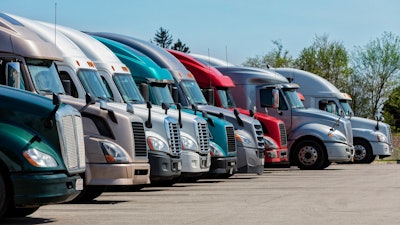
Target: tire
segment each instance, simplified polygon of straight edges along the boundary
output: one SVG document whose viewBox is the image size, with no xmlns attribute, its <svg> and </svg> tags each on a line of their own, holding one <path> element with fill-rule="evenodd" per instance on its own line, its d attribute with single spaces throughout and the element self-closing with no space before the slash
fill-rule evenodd
<svg viewBox="0 0 400 225">
<path fill-rule="evenodd" d="M 310 140 L 302 140 L 296 147 L 294 156 L 298 167 L 301 169 L 306 170 L 312 170 L 323 169 L 328 166 L 327 161 L 326 163 L 327 159 L 324 149 L 316 141 Z"/>
<path fill-rule="evenodd" d="M 39 206 L 35 207 L 27 208 L 20 208 L 10 207 L 6 213 L 5 216 L 8 217 L 24 217 L 29 215 L 35 212 L 39 209 Z"/>
<path fill-rule="evenodd" d="M 0 171 L 0 218 L 2 218 L 5 213 L 8 209 L 10 205 L 10 199 L 11 193 L 9 193 L 9 189 L 7 187 L 6 182 L 4 178 L 4 176 Z"/>
<path fill-rule="evenodd" d="M 91 201 L 98 197 L 105 191 L 106 187 L 104 186 L 84 186 L 84 188 L 78 196 L 69 203 L 78 203 Z"/>
<path fill-rule="evenodd" d="M 374 161 L 375 157 L 373 154 L 372 149 L 368 142 L 364 140 L 360 139 L 355 139 L 354 142 L 354 151 L 355 149 L 354 158 L 354 163 L 362 164 L 366 164 L 371 163 Z"/>
</svg>

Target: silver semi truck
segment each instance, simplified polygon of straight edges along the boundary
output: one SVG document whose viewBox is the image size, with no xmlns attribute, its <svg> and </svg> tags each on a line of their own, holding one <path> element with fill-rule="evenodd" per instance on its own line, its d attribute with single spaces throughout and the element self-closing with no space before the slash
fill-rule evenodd
<svg viewBox="0 0 400 225">
<path fill-rule="evenodd" d="M 302 70 L 290 68 L 274 68 L 272 70 L 284 76 L 290 81 L 300 85 L 299 92 L 303 95 L 305 99 L 303 103 L 306 107 L 311 108 L 322 109 L 337 115 L 344 113 L 347 119 L 349 119 L 351 123 L 353 135 L 353 143 L 355 151 L 354 158 L 355 163 L 372 163 L 376 157 L 382 158 L 391 156 L 393 149 L 392 137 L 390 127 L 389 125 L 378 120 L 375 121 L 370 119 L 355 116 L 350 105 L 351 99 L 350 95 L 341 92 L 330 82 L 318 75 Z"/>
</svg>

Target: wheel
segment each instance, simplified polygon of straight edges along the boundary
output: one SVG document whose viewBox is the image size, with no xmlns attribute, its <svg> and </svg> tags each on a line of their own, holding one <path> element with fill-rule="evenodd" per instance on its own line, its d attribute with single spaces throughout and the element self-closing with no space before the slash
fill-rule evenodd
<svg viewBox="0 0 400 225">
<path fill-rule="evenodd" d="M 71 201 L 69 202 L 74 203 L 75 203 L 91 201 L 98 197 L 105 191 L 106 187 L 104 186 L 84 186 L 84 188 L 78 196 Z"/>
<path fill-rule="evenodd" d="M 360 139 L 355 139 L 354 142 L 354 148 L 355 152 L 354 157 L 354 163 L 371 163 L 375 158 L 375 156 L 373 154 L 372 149 L 368 142 L 364 140 Z"/>
<path fill-rule="evenodd" d="M 6 213 L 5 216 L 8 217 L 24 217 L 33 213 L 39 209 L 39 206 L 35 207 L 25 208 L 20 208 L 10 207 Z"/>
<path fill-rule="evenodd" d="M 325 164 L 327 166 L 326 162 L 327 158 L 322 147 L 317 142 L 310 140 L 304 140 L 299 143 L 296 148 L 295 153 L 295 158 L 297 165 L 300 169 L 323 169 Z"/>
<path fill-rule="evenodd" d="M 2 173 L 0 171 L 0 218 L 2 218 L 2 217 L 8 209 L 8 208 L 10 204 L 10 199 L 11 194 L 10 194 L 6 185 L 6 183 Z"/>
</svg>

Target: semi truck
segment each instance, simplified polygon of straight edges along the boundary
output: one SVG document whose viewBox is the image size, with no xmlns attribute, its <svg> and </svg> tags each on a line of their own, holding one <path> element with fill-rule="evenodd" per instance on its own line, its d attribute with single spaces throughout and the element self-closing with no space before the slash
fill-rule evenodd
<svg viewBox="0 0 400 225">
<path fill-rule="evenodd" d="M 303 103 L 306 107 L 310 108 L 323 109 L 334 114 L 338 115 L 342 113 L 350 120 L 352 128 L 353 138 L 353 143 L 355 151 L 354 156 L 354 163 L 370 163 L 374 161 L 377 156 L 381 159 L 392 155 L 393 149 L 391 130 L 389 125 L 378 120 L 375 121 L 370 119 L 355 116 L 350 106 L 351 96 L 345 93 L 340 92 L 332 83 L 318 75 L 302 70 L 290 68 L 272 68 L 272 70 L 284 76 L 290 81 L 300 85 L 299 91 L 303 95 L 305 99 Z"/>
<path fill-rule="evenodd" d="M 289 159 L 292 165 L 296 165 L 301 169 L 323 169 L 329 166 L 333 162 L 347 162 L 352 161 L 354 154 L 353 139 L 350 121 L 338 116 L 316 109 L 306 109 L 299 98 L 297 91 L 299 87 L 297 84 L 291 83 L 284 77 L 277 73 L 268 70 L 246 67 L 232 66 L 230 67 L 215 67 L 224 75 L 231 77 L 235 84 L 232 94 L 237 105 L 243 108 L 254 109 L 258 112 L 266 113 L 284 121 L 286 127 L 288 138 Z"/>
<path fill-rule="evenodd" d="M 89 35 L 69 28 L 64 27 L 59 29 L 76 44 L 80 47 L 83 52 L 94 61 L 97 66 L 102 79 L 111 94 L 113 101 L 120 103 L 132 103 L 135 107 L 135 111 L 146 111 L 144 100 L 134 82 L 128 67 L 120 61 L 113 52 L 100 42 Z M 152 117 L 170 118 L 178 121 L 172 130 L 176 131 L 180 134 L 179 146 L 172 146 L 174 148 L 179 147 L 179 158 L 179 168 L 181 179 L 176 176 L 171 178 L 172 182 L 186 179 L 194 181 L 199 178 L 204 174 L 208 173 L 211 163 L 210 158 L 209 137 L 206 120 L 190 115 L 184 115 L 178 116 L 179 112 L 175 110 L 162 109 L 160 106 L 152 106 Z M 166 154 L 160 151 L 155 151 L 152 149 L 149 153 L 152 171 L 156 174 L 160 174 L 165 173 L 165 168 L 169 168 L 177 162 L 170 162 L 169 158 L 172 154 Z M 152 132 L 149 137 L 159 134 L 161 128 L 157 128 L 154 118 Z M 160 144 L 153 141 L 148 143 L 153 148 Z M 173 140 L 173 135 L 168 135 L 165 139 L 169 141 Z M 166 116 L 165 110 L 170 111 Z"/>
<path fill-rule="evenodd" d="M 83 180 L 80 175 L 85 169 L 85 152 L 83 140 L 82 117 L 76 109 L 68 105 L 61 103 L 58 95 L 53 95 L 53 100 L 11 87 L 0 85 L 0 190 L 0 221 L 3 216 L 22 217 L 34 212 L 43 205 L 66 202 L 75 198 L 83 188 Z M 18 64 L 8 63 L 0 63 L 2 74 L 6 71 L 9 79 L 15 71 L 9 72 Z M 0 41 L 4 41 L 1 36 Z"/>
<path fill-rule="evenodd" d="M 231 110 L 238 109 L 240 113 L 250 116 L 253 115 L 258 120 L 259 120 L 263 128 L 265 144 L 265 167 L 280 166 L 289 166 L 288 155 L 286 130 L 283 121 L 262 113 L 257 112 L 253 112 L 250 110 L 237 107 L 231 93 L 231 89 L 235 89 L 235 85 L 230 77 L 222 75 L 219 71 L 212 67 L 208 66 L 197 60 L 193 56 L 179 51 L 168 49 L 167 51 L 174 55 L 194 76 L 205 97 L 210 105 L 214 105 L 218 107 L 227 108 Z"/>
<path fill-rule="evenodd" d="M 184 107 L 186 111 L 194 113 L 200 111 L 205 112 L 209 115 L 218 116 L 233 124 L 237 146 L 237 167 L 239 173 L 253 173 L 262 174 L 264 169 L 264 142 L 262 128 L 260 122 L 254 118 L 243 115 L 236 111 L 232 111 L 208 105 L 196 81 L 191 73 L 172 55 L 162 48 L 153 44 L 136 38 L 118 34 L 103 33 L 97 32 L 93 35 L 99 36 L 117 41 L 135 49 L 146 55 L 156 63 L 159 67 L 167 69 L 173 77 L 174 81 L 173 88 L 177 89 L 177 95 L 172 95 L 179 97 L 174 101 L 180 103 Z M 217 139 L 222 136 L 220 133 L 212 133 L 213 138 Z"/>
<path fill-rule="evenodd" d="M 93 36 L 110 49 L 125 64 L 130 68 L 133 78 L 133 85 L 141 87 L 142 92 L 147 99 L 153 101 L 156 105 L 160 105 L 164 104 L 172 108 L 175 106 L 168 88 L 168 84 L 173 84 L 173 79 L 168 71 L 157 66 L 151 59 L 139 52 L 121 43 L 109 39 Z M 235 173 L 237 169 L 236 144 L 233 134 L 233 125 L 223 120 L 212 120 L 216 123 L 222 123 L 211 127 L 213 133 L 219 133 L 223 135 L 217 140 L 209 140 L 211 151 L 211 162 L 210 169 L 206 177 L 225 178 L 229 177 Z M 177 118 L 181 117 L 182 130 L 188 129 L 187 133 L 203 133 L 196 130 L 192 131 L 196 124 L 193 126 L 196 116 L 185 112 L 181 112 L 182 115 L 176 114 L 176 110 L 168 110 L 168 114 L 174 113 Z M 228 131 L 231 131 L 227 137 L 223 134 Z M 184 141 L 191 146 L 190 142 Z M 185 166 L 189 167 L 190 163 Z M 207 128 L 207 121 L 205 125 Z M 192 135 L 195 137 L 198 135 Z"/>
<path fill-rule="evenodd" d="M 106 185 L 140 185 L 150 183 L 149 176 L 150 167 L 147 156 L 147 150 L 143 125 L 143 121 L 139 118 L 126 110 L 110 108 L 105 102 L 95 103 L 94 95 L 86 94 L 86 100 L 74 98 L 66 95 L 56 67 L 56 62 L 62 61 L 62 54 L 55 45 L 45 40 L 17 20 L 6 14 L 0 14 L 2 18 L 1 24 L 8 27 L 1 30 L 2 39 L 0 58 L 3 64 L 14 63 L 20 68 L 17 85 L 6 78 L 5 74 L 1 74 L 1 84 L 27 90 L 40 95 L 49 96 L 53 93 L 59 94 L 62 102 L 70 105 L 79 110 L 82 116 L 86 162 L 86 169 L 82 175 L 84 179 L 84 188 L 73 201 L 84 201 L 91 200 L 99 196 L 104 190 Z M 91 67 L 95 64 L 77 60 L 74 63 Z M 91 76 L 83 70 L 84 75 Z"/>
<path fill-rule="evenodd" d="M 54 41 L 54 34 L 57 34 L 56 41 L 56 45 L 63 54 L 64 61 L 56 63 L 63 80 L 68 81 L 69 85 L 73 85 L 74 89 L 74 97 L 81 98 L 85 98 L 85 92 L 91 93 L 99 99 L 107 100 L 107 105 L 114 108 L 127 109 L 127 104 L 118 103 L 114 103 L 113 97 L 108 92 L 97 71 L 118 72 L 128 68 L 120 64 L 107 64 L 100 61 L 102 59 L 97 58 L 93 61 L 87 57 L 80 47 L 61 32 L 63 30 L 68 30 L 66 27 L 58 26 L 56 31 L 51 27 L 41 22 L 36 21 L 19 19 L 28 27 L 36 32 L 48 41 Z M 146 138 L 150 150 L 148 154 L 150 165 L 150 182 L 160 181 L 162 180 L 169 181 L 181 175 L 181 150 L 180 136 L 178 124 L 175 119 L 153 111 L 148 110 L 145 105 L 142 107 L 135 107 L 139 104 L 134 104 L 134 114 L 144 121 L 149 121 L 152 126 L 144 126 Z M 83 64 L 82 66 L 75 63 L 78 59 L 84 62 L 92 63 L 94 66 L 87 68 Z M 132 189 L 140 189 L 143 185 L 132 186 Z M 88 36 L 76 30 L 76 33 Z M 88 42 L 92 39 L 89 35 Z M 97 53 L 102 49 L 99 47 Z"/>
</svg>

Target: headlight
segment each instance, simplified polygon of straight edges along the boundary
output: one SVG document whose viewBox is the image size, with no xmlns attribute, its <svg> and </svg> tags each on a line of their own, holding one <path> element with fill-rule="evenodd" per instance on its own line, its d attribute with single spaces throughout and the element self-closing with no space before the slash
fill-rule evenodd
<svg viewBox="0 0 400 225">
<path fill-rule="evenodd" d="M 58 164 L 55 159 L 51 156 L 38 150 L 33 148 L 34 149 L 29 149 L 23 152 L 23 155 L 27 160 L 30 164 L 36 167 L 54 167 L 58 166 Z"/>
<path fill-rule="evenodd" d="M 266 151 L 267 155 L 267 158 L 274 159 L 274 158 L 278 158 L 278 154 L 276 150 L 269 150 L 271 151 Z"/>
<path fill-rule="evenodd" d="M 330 134 L 329 136 L 333 138 L 337 141 L 339 142 L 343 142 L 347 143 L 347 139 L 342 133 L 335 131 L 331 133 Z"/>
<path fill-rule="evenodd" d="M 263 137 L 265 144 L 265 148 L 268 149 L 277 149 L 278 147 L 277 143 L 270 137 L 266 136 Z"/>
<path fill-rule="evenodd" d="M 196 142 L 185 136 L 181 136 L 182 148 L 184 150 L 191 150 L 196 151 L 198 148 L 197 144 L 196 143 Z"/>
<path fill-rule="evenodd" d="M 160 151 L 169 152 L 169 149 L 167 144 L 161 140 L 155 137 L 150 136 L 147 138 L 147 142 L 149 146 L 150 150 L 156 151 Z"/>
<path fill-rule="evenodd" d="M 121 147 L 116 144 L 109 142 L 101 142 L 101 148 L 105 157 L 106 161 L 109 163 L 127 163 L 129 162 L 129 158 L 126 153 Z"/>
<path fill-rule="evenodd" d="M 383 133 L 379 133 L 378 132 L 377 137 L 378 142 L 387 142 L 387 138 L 386 135 L 382 134 Z"/>
<path fill-rule="evenodd" d="M 214 142 L 210 142 L 211 154 L 211 156 L 224 157 L 224 153 L 220 147 L 215 143 Z"/>
<path fill-rule="evenodd" d="M 247 146 L 252 144 L 251 139 L 244 136 L 244 135 L 237 133 L 235 133 L 235 137 L 237 141 L 241 143 L 243 145 L 247 145 Z"/>
</svg>

